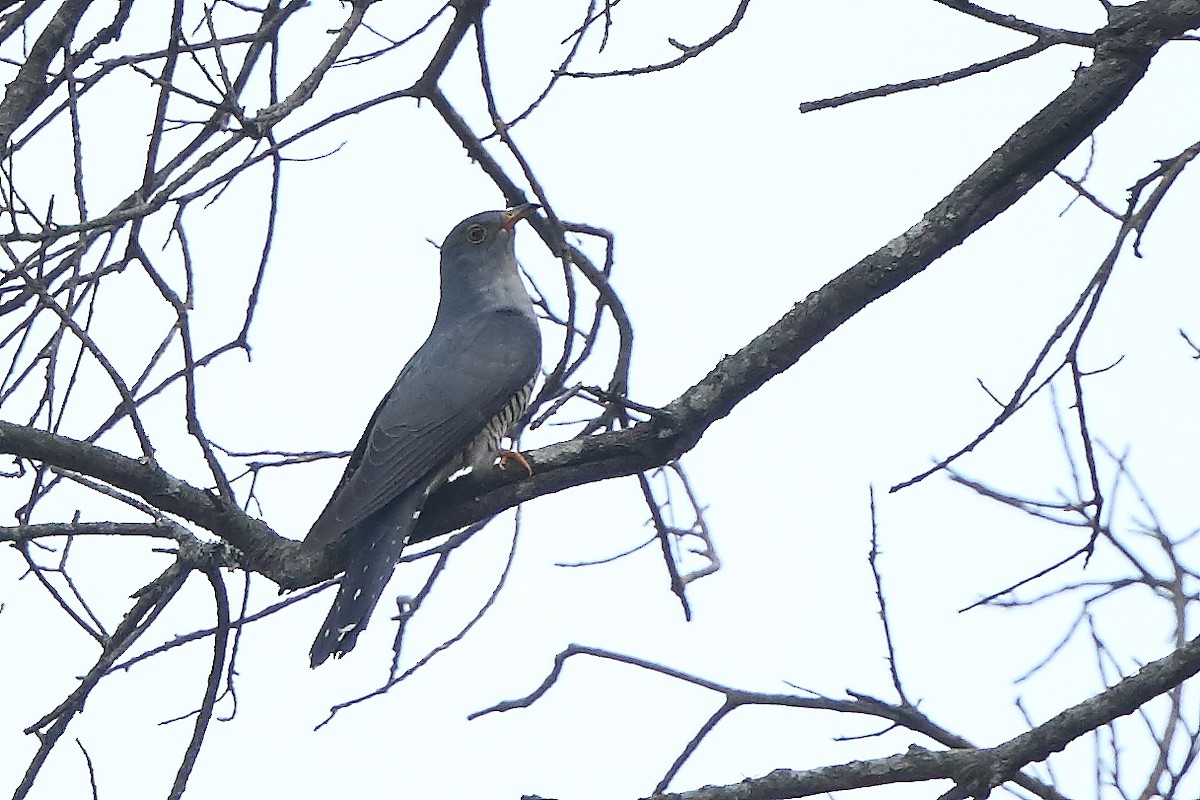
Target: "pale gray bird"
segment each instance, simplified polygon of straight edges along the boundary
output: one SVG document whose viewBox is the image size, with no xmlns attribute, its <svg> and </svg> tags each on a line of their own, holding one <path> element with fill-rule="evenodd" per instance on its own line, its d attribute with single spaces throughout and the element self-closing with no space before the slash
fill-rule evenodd
<svg viewBox="0 0 1200 800">
<path fill-rule="evenodd" d="M 451 231 L 440 249 L 441 297 L 431 333 L 405 366 L 372 416 L 333 495 L 304 540 L 304 546 L 319 549 L 348 536 L 351 556 L 334 603 L 311 649 L 311 667 L 317 667 L 331 655 L 339 657 L 351 650 L 381 596 L 428 496 L 454 473 L 467 466 L 478 468 L 493 463 L 501 442 L 525 411 L 541 364 L 540 334 L 531 300 L 520 278 L 514 251 L 514 227 L 539 206 L 524 204 L 502 211 L 486 211 L 464 220 Z"/>
</svg>

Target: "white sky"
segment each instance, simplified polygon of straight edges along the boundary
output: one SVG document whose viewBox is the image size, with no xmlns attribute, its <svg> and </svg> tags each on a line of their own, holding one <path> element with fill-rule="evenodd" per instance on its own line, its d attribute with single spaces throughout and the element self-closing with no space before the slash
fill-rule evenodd
<svg viewBox="0 0 1200 800">
<path fill-rule="evenodd" d="M 750 690 L 787 691 L 786 681 L 836 697 L 847 688 L 893 700 L 868 565 L 868 486 L 877 486 L 884 575 L 906 690 L 936 722 L 980 744 L 995 744 L 1024 729 L 1016 696 L 1039 722 L 1100 688 L 1086 641 L 1029 684 L 1012 684 L 1061 637 L 1078 606 L 1065 600 L 1018 612 L 956 610 L 1053 562 L 1082 544 L 1082 537 L 984 502 L 939 476 L 894 496 L 884 491 L 970 440 L 996 413 L 975 379 L 1005 395 L 1108 251 L 1116 225 L 1082 201 L 1060 217 L 1073 192 L 1049 178 L 997 222 L 856 318 L 716 425 L 684 461 L 708 510 L 724 569 L 689 588 L 696 620 L 685 624 L 655 547 L 607 566 L 567 570 L 552 565 L 617 554 L 648 534 L 633 478 L 571 490 L 527 505 L 515 568 L 497 605 L 469 637 L 391 693 L 347 711 L 316 733 L 330 705 L 371 690 L 387 671 L 392 633 L 382 608 L 351 657 L 310 672 L 306 655 L 332 592 L 248 629 L 238 652 L 237 718 L 213 725 L 187 796 L 518 797 L 522 792 L 577 800 L 645 796 L 721 698 L 626 667 L 578 659 L 535 707 L 465 722 L 466 714 L 533 690 L 568 642 L 610 648 Z M 637 329 L 631 392 L 641 403 L 664 404 L 833 276 L 905 229 L 1068 83 L 1088 52 L 1062 47 L 990 75 L 939 88 L 801 116 L 799 102 L 946 71 L 1027 43 L 928 2 L 756 2 L 735 34 L 680 70 L 637 78 L 564 81 L 542 109 L 514 130 L 560 216 L 616 233 L 615 281 Z M 462 217 L 503 202 L 430 109 L 402 100 L 342 122 L 289 153 L 304 158 L 346 143 L 328 159 L 285 165 L 279 226 L 247 363 L 235 355 L 204 371 L 200 394 L 210 436 L 229 449 L 349 449 L 399 367 L 425 336 L 436 306 L 436 242 Z M 1196 181 L 1187 175 L 1151 224 L 1141 261 L 1124 256 L 1083 353 L 1092 368 L 1125 361 L 1088 385 L 1092 430 L 1114 449 L 1132 448 L 1131 467 L 1176 535 L 1195 524 L 1197 372 L 1177 329 L 1196 332 Z M 102 795 L 138 800 L 165 796 L 192 724 L 156 725 L 198 706 L 212 650 L 199 643 L 104 681 L 70 730 L 92 754 Z M 15 553 L 0 559 L 2 717 L 0 785 L 14 785 L 37 743 L 19 730 L 56 705 L 96 651 L 47 601 Z M 923 738 L 903 732 L 849 743 L 832 739 L 883 729 L 882 722 L 786 709 L 750 709 L 723 722 L 671 786 L 675 790 L 901 752 Z M 1089 188 L 1118 208 L 1128 185 L 1197 138 L 1196 43 L 1180 43 L 1161 55 L 1128 103 L 1099 132 Z M 211 346 L 236 332 L 261 242 L 263 172 L 249 175 L 211 209 L 192 212 L 198 335 Z M 502 111 L 513 114 L 540 90 L 584 4 L 497 1 L 486 17 Z M 1005 489 L 1051 499 L 1071 486 L 1047 400 L 1038 401 L 959 467 Z M 581 68 L 629 67 L 672 57 L 666 37 L 696 43 L 723 25 L 734 3 L 630 2 L 618 6 L 608 51 L 586 46 Z M 512 530 L 510 513 L 465 548 L 408 633 L 409 658 L 453 634 L 486 597 L 504 562 Z M 114 626 L 132 593 L 167 563 L 136 544 L 80 542 L 79 573 Z M 339 107 L 410 82 L 436 37 L 411 50 L 331 75 L 288 132 Z M 268 472 L 260 485 L 265 520 L 298 539 L 327 499 L 340 464 Z M 1122 599 L 1097 609 L 1099 628 L 1130 670 L 1167 652 L 1168 612 Z M 94 166 L 93 208 L 103 208 L 130 191 L 126 143 L 111 120 L 84 153 Z M 340 3 L 318 0 L 296 18 L 291 81 L 345 17 Z M 83 797 L 88 791 L 83 757 L 65 741 L 36 785 L 33 798 Z M 160 641 L 211 622 L 211 594 L 197 577 L 151 631 Z M 1052 3 L 991 3 L 992 8 L 1087 31 L 1102 23 L 1098 2 Z M 471 47 L 464 45 L 444 87 L 468 118 L 480 124 Z M 1061 756 L 1060 790 L 1091 797 L 1091 744 L 1079 742 Z M 367 20 L 400 37 L 437 5 L 378 2 Z M 131 347 L 129 320 L 141 307 L 115 296 L 97 337 Z M 518 248 L 526 267 L 548 288 L 559 269 L 526 228 Z M 186 443 L 159 446 L 164 467 L 203 482 L 202 466 Z M 401 568 L 389 595 L 415 591 L 426 566 Z M 928 797 L 945 786 L 864 791 L 861 796 Z M 55 176 L 61 150 L 26 155 Z M 277 599 L 261 578 L 251 588 L 256 608 Z M 1101 554 L 1088 576 L 1108 578 L 1115 562 Z M 541 429 L 525 445 L 550 442 L 565 429 Z M 1080 176 L 1088 153 L 1074 154 L 1064 169 Z M 87 505 L 83 519 L 102 519 L 107 507 Z M 1040 587 L 1081 576 L 1075 566 Z"/>
</svg>

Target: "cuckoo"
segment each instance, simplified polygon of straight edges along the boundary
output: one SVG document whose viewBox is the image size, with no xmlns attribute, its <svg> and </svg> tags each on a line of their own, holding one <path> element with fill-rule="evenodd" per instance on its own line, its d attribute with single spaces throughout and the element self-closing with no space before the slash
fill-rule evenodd
<svg viewBox="0 0 1200 800">
<path fill-rule="evenodd" d="M 352 650 L 389 580 L 428 496 L 457 471 L 491 465 L 500 451 L 500 440 L 509 434 L 525 411 L 541 364 L 540 334 L 531 300 L 521 280 L 514 252 L 514 227 L 539 206 L 526 203 L 503 211 L 486 211 L 462 221 L 449 233 L 440 250 L 440 301 L 430 336 L 406 364 L 372 416 L 330 500 L 306 536 L 303 546 L 318 550 L 345 539 L 349 559 L 336 598 L 310 652 L 312 668 Z"/>
</svg>

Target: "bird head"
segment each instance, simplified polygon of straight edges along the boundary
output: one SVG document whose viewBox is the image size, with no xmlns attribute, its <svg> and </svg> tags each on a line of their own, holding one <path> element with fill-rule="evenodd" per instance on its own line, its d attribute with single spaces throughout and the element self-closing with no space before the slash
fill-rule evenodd
<svg viewBox="0 0 1200 800">
<path fill-rule="evenodd" d="M 541 207 L 537 204 L 525 203 L 505 210 L 481 212 L 462 221 L 447 236 L 442 246 L 443 260 L 448 256 L 471 261 L 486 261 L 495 259 L 497 253 L 512 249 L 513 231 L 517 223 Z"/>
<path fill-rule="evenodd" d="M 514 251 L 515 225 L 538 209 L 539 205 L 526 203 L 504 210 L 482 212 L 460 222 L 447 236 L 441 248 L 441 311 L 462 311 L 502 305 L 523 308 L 528 305 L 528 296 L 520 279 Z"/>
</svg>

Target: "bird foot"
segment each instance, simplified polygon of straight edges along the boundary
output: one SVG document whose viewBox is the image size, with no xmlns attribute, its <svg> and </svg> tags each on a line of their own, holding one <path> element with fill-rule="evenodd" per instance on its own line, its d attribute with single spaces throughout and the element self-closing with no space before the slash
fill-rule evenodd
<svg viewBox="0 0 1200 800">
<path fill-rule="evenodd" d="M 499 465 L 501 469 L 506 469 L 509 462 L 515 462 L 524 468 L 529 476 L 533 476 L 533 469 L 529 462 L 522 453 L 512 450 L 500 450 L 497 454 L 499 461 Z"/>
</svg>

